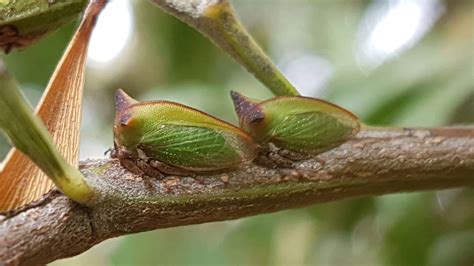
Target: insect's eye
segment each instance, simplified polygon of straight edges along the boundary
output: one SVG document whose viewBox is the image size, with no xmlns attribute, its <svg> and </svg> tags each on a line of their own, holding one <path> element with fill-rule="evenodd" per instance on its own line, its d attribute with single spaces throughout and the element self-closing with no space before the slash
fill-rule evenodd
<svg viewBox="0 0 474 266">
<path fill-rule="evenodd" d="M 255 117 L 257 118 L 252 118 L 250 121 L 250 123 L 255 124 L 262 122 L 264 119 L 264 117 Z"/>
<path fill-rule="evenodd" d="M 251 112 L 249 116 L 249 123 L 255 124 L 259 123 L 263 121 L 265 117 L 263 113 L 261 112 Z"/>
<path fill-rule="evenodd" d="M 124 114 L 120 117 L 119 121 L 118 121 L 120 126 L 124 127 L 129 125 L 130 124 L 131 116 L 130 114 Z"/>
</svg>

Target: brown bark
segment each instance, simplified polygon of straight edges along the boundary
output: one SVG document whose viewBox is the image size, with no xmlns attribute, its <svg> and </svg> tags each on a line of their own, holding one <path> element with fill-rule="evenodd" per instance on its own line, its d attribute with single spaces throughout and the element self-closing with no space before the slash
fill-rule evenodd
<svg viewBox="0 0 474 266">
<path fill-rule="evenodd" d="M 81 163 L 81 172 L 99 188 L 100 198 L 97 205 L 88 208 L 77 205 L 58 192 L 51 193 L 41 201 L 9 216 L 0 216 L 0 264 L 40 264 L 79 254 L 105 239 L 131 233 L 176 226 L 226 220 L 306 206 L 316 203 L 338 200 L 354 197 L 433 189 L 442 189 L 463 186 L 474 187 L 474 127 L 459 128 L 400 130 L 366 129 L 349 141 L 334 149 L 297 163 L 290 169 L 271 169 L 252 164 L 224 173 L 207 176 L 185 177 L 168 177 L 162 180 L 139 177 L 126 171 L 114 160 L 90 160 Z"/>
</svg>

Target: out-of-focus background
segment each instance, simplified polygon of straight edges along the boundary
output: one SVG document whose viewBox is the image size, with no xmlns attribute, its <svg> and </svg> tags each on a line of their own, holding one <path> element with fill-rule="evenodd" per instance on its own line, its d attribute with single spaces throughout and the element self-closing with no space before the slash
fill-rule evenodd
<svg viewBox="0 0 474 266">
<path fill-rule="evenodd" d="M 474 0 L 461 0 L 232 0 L 237 12 L 251 33 L 303 95 L 323 98 L 341 105 L 359 115 L 365 123 L 398 126 L 438 126 L 474 123 Z M 153 231 L 109 240 L 76 257 L 55 262 L 50 265 L 304 265 L 474 265 L 474 194 L 472 190 L 457 189 L 435 192 L 411 193 L 349 200 L 231 221 Z M 100 158 L 112 144 L 113 94 L 120 87 L 139 100 L 168 99 L 196 107 L 233 123 L 237 120 L 228 93 L 232 88 L 254 98 L 265 99 L 272 95 L 249 74 L 197 32 L 144 0 L 112 0 L 100 18 L 90 46 L 87 70 L 83 127 L 81 133 L 81 158 Z M 5 58 L 10 70 L 16 75 L 31 103 L 37 102 L 77 23 L 61 29 L 27 50 L 13 52 Z M 10 147 L 5 139 L 0 139 L 0 153 L 3 157 Z"/>
</svg>

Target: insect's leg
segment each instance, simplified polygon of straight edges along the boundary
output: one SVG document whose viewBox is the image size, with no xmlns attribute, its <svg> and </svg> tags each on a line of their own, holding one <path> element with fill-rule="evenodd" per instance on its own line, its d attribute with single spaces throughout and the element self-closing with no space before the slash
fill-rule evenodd
<svg viewBox="0 0 474 266">
<path fill-rule="evenodd" d="M 145 176 L 156 178 L 160 178 L 164 177 L 164 174 L 158 169 L 152 166 L 148 161 L 141 159 L 136 159 L 136 164 L 143 172 Z"/>
<path fill-rule="evenodd" d="M 187 176 L 194 176 L 194 173 L 188 170 L 169 165 L 169 164 L 164 163 L 157 160 L 150 160 L 149 163 L 150 166 L 159 171 L 170 175 Z"/>
<path fill-rule="evenodd" d="M 145 174 L 143 170 L 137 165 L 135 160 L 130 158 L 119 158 L 120 162 L 121 165 L 131 172 L 138 175 L 143 175 Z"/>
<path fill-rule="evenodd" d="M 271 143 L 266 143 L 268 144 L 262 145 L 262 149 L 259 155 L 255 160 L 254 162 L 260 165 L 262 165 L 270 168 L 274 168 L 283 167 L 288 168 L 292 167 L 293 163 L 293 161 L 288 159 L 284 157 L 279 154 L 280 149 L 275 146 L 275 145 Z"/>
<path fill-rule="evenodd" d="M 104 152 L 104 156 L 107 156 L 107 154 L 110 154 L 110 158 L 116 158 L 118 157 L 117 152 L 115 148 L 110 148 L 108 149 Z"/>
<path fill-rule="evenodd" d="M 278 154 L 281 156 L 294 162 L 294 161 L 298 161 L 310 158 L 312 156 L 309 154 L 300 152 L 292 151 L 284 149 L 280 149 L 279 151 L 278 149 Z"/>
<path fill-rule="evenodd" d="M 296 162 L 307 159 L 312 158 L 323 166 L 325 165 L 325 161 L 321 159 L 317 156 L 314 155 L 316 154 L 310 154 L 298 152 L 291 151 L 283 149 L 282 149 L 278 152 L 281 157 L 282 157 L 292 161 L 292 162 Z"/>
</svg>

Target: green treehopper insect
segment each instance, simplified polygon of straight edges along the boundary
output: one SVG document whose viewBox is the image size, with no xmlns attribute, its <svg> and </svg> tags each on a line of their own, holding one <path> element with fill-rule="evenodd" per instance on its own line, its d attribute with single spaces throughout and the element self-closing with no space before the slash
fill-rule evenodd
<svg viewBox="0 0 474 266">
<path fill-rule="evenodd" d="M 168 174 L 185 175 L 197 172 L 212 172 L 237 166 L 245 162 L 254 160 L 258 153 L 259 146 L 250 136 L 239 128 L 193 108 L 169 101 L 138 102 L 119 89 L 116 95 L 116 115 L 114 127 L 114 139 L 115 149 L 112 156 L 120 159 L 123 166 L 133 172 L 150 176 L 159 176 L 163 173 Z"/>
<path fill-rule="evenodd" d="M 299 96 L 281 96 L 260 102 L 233 91 L 231 95 L 240 121 L 240 127 L 247 132 L 260 144 L 265 147 L 265 151 L 272 154 L 276 151 L 285 158 L 296 160 L 306 157 L 310 154 L 317 154 L 338 146 L 360 130 L 360 122 L 355 115 L 340 107 L 322 100 Z"/>
</svg>

